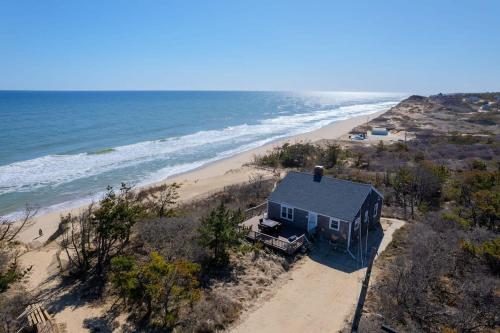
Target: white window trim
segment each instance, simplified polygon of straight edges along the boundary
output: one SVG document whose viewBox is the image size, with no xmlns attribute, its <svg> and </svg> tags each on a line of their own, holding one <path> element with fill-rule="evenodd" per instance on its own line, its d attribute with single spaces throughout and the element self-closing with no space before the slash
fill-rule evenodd
<svg viewBox="0 0 500 333">
<path fill-rule="evenodd" d="M 360 225 L 360 218 L 356 218 L 358 219 L 355 219 L 354 224 L 354 230 L 358 230 Z"/>
<path fill-rule="evenodd" d="M 332 230 L 339 231 L 340 227 L 341 220 L 337 218 L 334 218 L 330 217 L 329 226 L 330 229 Z M 335 221 L 337 222 L 337 228 L 333 228 L 332 226 L 332 222 Z"/>
<path fill-rule="evenodd" d="M 368 210 L 366 210 L 364 216 L 364 223 L 368 223 L 369 221 L 369 214 Z"/>
<path fill-rule="evenodd" d="M 377 201 L 374 206 L 373 215 L 374 218 L 376 218 L 378 213 L 378 207 L 379 203 Z"/>
<path fill-rule="evenodd" d="M 294 215 L 294 208 L 290 206 L 282 204 L 280 206 L 280 217 L 287 220 L 292 221 L 293 221 Z M 289 208 L 291 211 L 291 218 L 288 218 L 288 212 Z M 287 209 L 286 210 L 286 213 L 284 217 L 283 214 L 283 208 Z"/>
</svg>

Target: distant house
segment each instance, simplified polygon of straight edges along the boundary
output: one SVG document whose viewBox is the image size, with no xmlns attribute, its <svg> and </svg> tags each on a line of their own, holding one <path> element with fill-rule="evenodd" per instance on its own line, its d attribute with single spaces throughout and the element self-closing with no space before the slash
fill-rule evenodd
<svg viewBox="0 0 500 333">
<path fill-rule="evenodd" d="M 388 135 L 388 130 L 385 128 L 374 128 L 371 130 L 371 134 L 373 135 L 377 135 L 386 136 Z"/>
<path fill-rule="evenodd" d="M 378 224 L 380 219 L 383 197 L 371 184 L 365 184 L 323 176 L 323 167 L 316 167 L 314 174 L 298 172 L 289 172 L 277 186 L 268 199 L 267 206 L 267 218 L 273 220 L 281 222 L 284 226 L 292 226 L 310 234 L 314 233 L 321 237 L 345 246 L 346 250 L 350 253 L 351 245 L 356 239 L 360 239 L 366 235 L 370 226 Z"/>
</svg>

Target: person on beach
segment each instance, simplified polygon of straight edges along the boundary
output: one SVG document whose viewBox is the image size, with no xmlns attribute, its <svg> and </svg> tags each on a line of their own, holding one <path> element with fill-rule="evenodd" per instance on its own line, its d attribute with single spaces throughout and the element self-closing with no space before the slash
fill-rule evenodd
<svg viewBox="0 0 500 333">
<path fill-rule="evenodd" d="M 43 232 L 41 228 L 39 230 L 39 237 L 42 237 L 43 236 Z"/>
</svg>

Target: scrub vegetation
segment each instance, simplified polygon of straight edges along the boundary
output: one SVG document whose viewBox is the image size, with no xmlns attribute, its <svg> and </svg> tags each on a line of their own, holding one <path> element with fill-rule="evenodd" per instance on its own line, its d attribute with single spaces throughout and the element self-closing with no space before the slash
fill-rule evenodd
<svg viewBox="0 0 500 333">
<path fill-rule="evenodd" d="M 21 218 L 21 222 L 17 224 L 10 220 L 0 216 L 0 332 L 16 332 L 19 328 L 20 322 L 18 318 L 19 314 L 23 311 L 25 306 L 31 302 L 32 297 L 27 291 L 24 284 L 24 280 L 30 273 L 31 267 L 23 267 L 18 263 L 18 258 L 21 253 L 20 245 L 16 240 L 16 236 L 25 228 L 31 224 L 33 218 L 38 210 L 34 207 L 27 206 L 24 214 Z"/>
<path fill-rule="evenodd" d="M 245 211 L 264 202 L 283 171 L 298 170 L 310 172 L 315 165 L 324 165 L 326 175 L 373 184 L 384 194 L 383 216 L 406 219 L 409 223 L 395 233 L 392 243 L 376 262 L 360 328 L 361 332 L 379 331 L 382 323 L 402 332 L 492 332 L 499 329 L 500 287 L 500 133 L 495 109 L 489 113 L 478 113 L 479 106 L 465 101 L 468 95 L 439 95 L 428 98 L 413 96 L 365 126 L 352 130 L 360 133 L 371 127 L 385 127 L 393 131 L 406 131 L 411 139 L 404 141 L 358 141 L 342 140 L 286 144 L 254 159 L 254 165 L 274 171 L 275 177 L 269 180 L 256 173 L 247 183 L 230 186 L 205 198 L 179 204 L 178 184 L 167 184 L 137 192 L 124 183 L 119 189 L 109 188 L 102 200 L 90 205 L 78 215 L 69 214 L 61 217 L 59 228 L 48 240 L 59 247 L 61 285 L 54 290 L 47 305 L 49 311 L 57 311 L 57 303 L 71 292 L 82 304 L 96 302 L 113 304 L 105 317 L 86 319 L 89 328 L 104 331 L 124 325 L 131 331 L 161 331 L 212 332 L 221 331 L 237 319 L 241 311 L 287 271 L 297 258 L 278 255 L 256 244 L 249 244 L 236 226 L 245 218 Z M 14 238 L 30 222 L 37 209 L 28 208 L 23 223 L 15 225 L 3 219 L 0 224 L 0 332 L 16 332 L 19 328 L 17 317 L 34 299 L 26 290 L 24 281 L 31 267 L 21 267 L 17 259 L 22 248 Z M 59 287 L 65 294 L 56 294 Z"/>
<path fill-rule="evenodd" d="M 466 102 L 468 95 L 438 95 L 427 98 L 413 95 L 382 116 L 361 127 L 354 129 L 351 133 L 362 133 L 373 127 L 384 127 L 396 132 L 406 131 L 412 139 L 405 141 L 389 141 L 369 142 L 347 140 L 332 142 L 286 144 L 256 158 L 254 163 L 265 168 L 285 168 L 310 172 L 314 165 L 325 165 L 325 175 L 374 184 L 384 195 L 383 216 L 407 219 L 409 224 L 397 232 L 393 241 L 375 267 L 377 277 L 370 289 L 360 329 L 361 333 L 379 331 L 382 324 L 394 327 L 397 331 L 458 332 L 494 331 L 499 328 L 500 290 L 500 145 L 497 111 L 478 112 L 479 106 Z M 482 98 L 491 99 L 493 95 L 485 94 Z"/>
<path fill-rule="evenodd" d="M 287 259 L 245 241 L 245 234 L 237 227 L 244 219 L 244 210 L 263 202 L 272 189 L 274 181 L 255 174 L 248 183 L 231 186 L 209 197 L 184 204 L 177 204 L 179 184 L 163 185 L 136 192 L 124 183 L 117 191 L 110 187 L 102 200 L 89 206 L 79 215 L 62 215 L 58 232 L 52 238 L 60 245 L 60 258 L 65 264 L 62 272 L 64 283 L 74 286 L 74 293 L 84 294 L 86 299 L 114 300 L 112 315 L 100 319 L 113 328 L 117 314 L 127 313 L 127 323 L 132 327 L 155 331 L 216 331 L 222 329 L 235 320 L 243 307 L 242 303 L 251 300 L 264 291 L 259 284 L 270 285 L 276 277 L 287 270 L 293 258 Z M 255 285 L 253 280 L 261 281 Z"/>
</svg>

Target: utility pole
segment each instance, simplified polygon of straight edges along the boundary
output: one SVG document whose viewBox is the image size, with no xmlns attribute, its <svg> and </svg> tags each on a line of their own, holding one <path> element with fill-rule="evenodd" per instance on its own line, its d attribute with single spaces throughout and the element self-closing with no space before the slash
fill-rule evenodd
<svg viewBox="0 0 500 333">
<path fill-rule="evenodd" d="M 369 281 L 374 260 L 378 250 L 374 247 L 372 247 L 370 259 L 368 263 L 366 274 L 363 283 L 357 305 L 355 314 L 353 320 L 351 329 L 351 333 L 357 333 L 358 331 L 360 321 L 362 314 L 363 309 L 369 284 Z"/>
<path fill-rule="evenodd" d="M 399 333 L 396 330 L 389 326 L 385 324 L 381 326 L 381 329 L 386 332 L 391 333 Z"/>
</svg>

